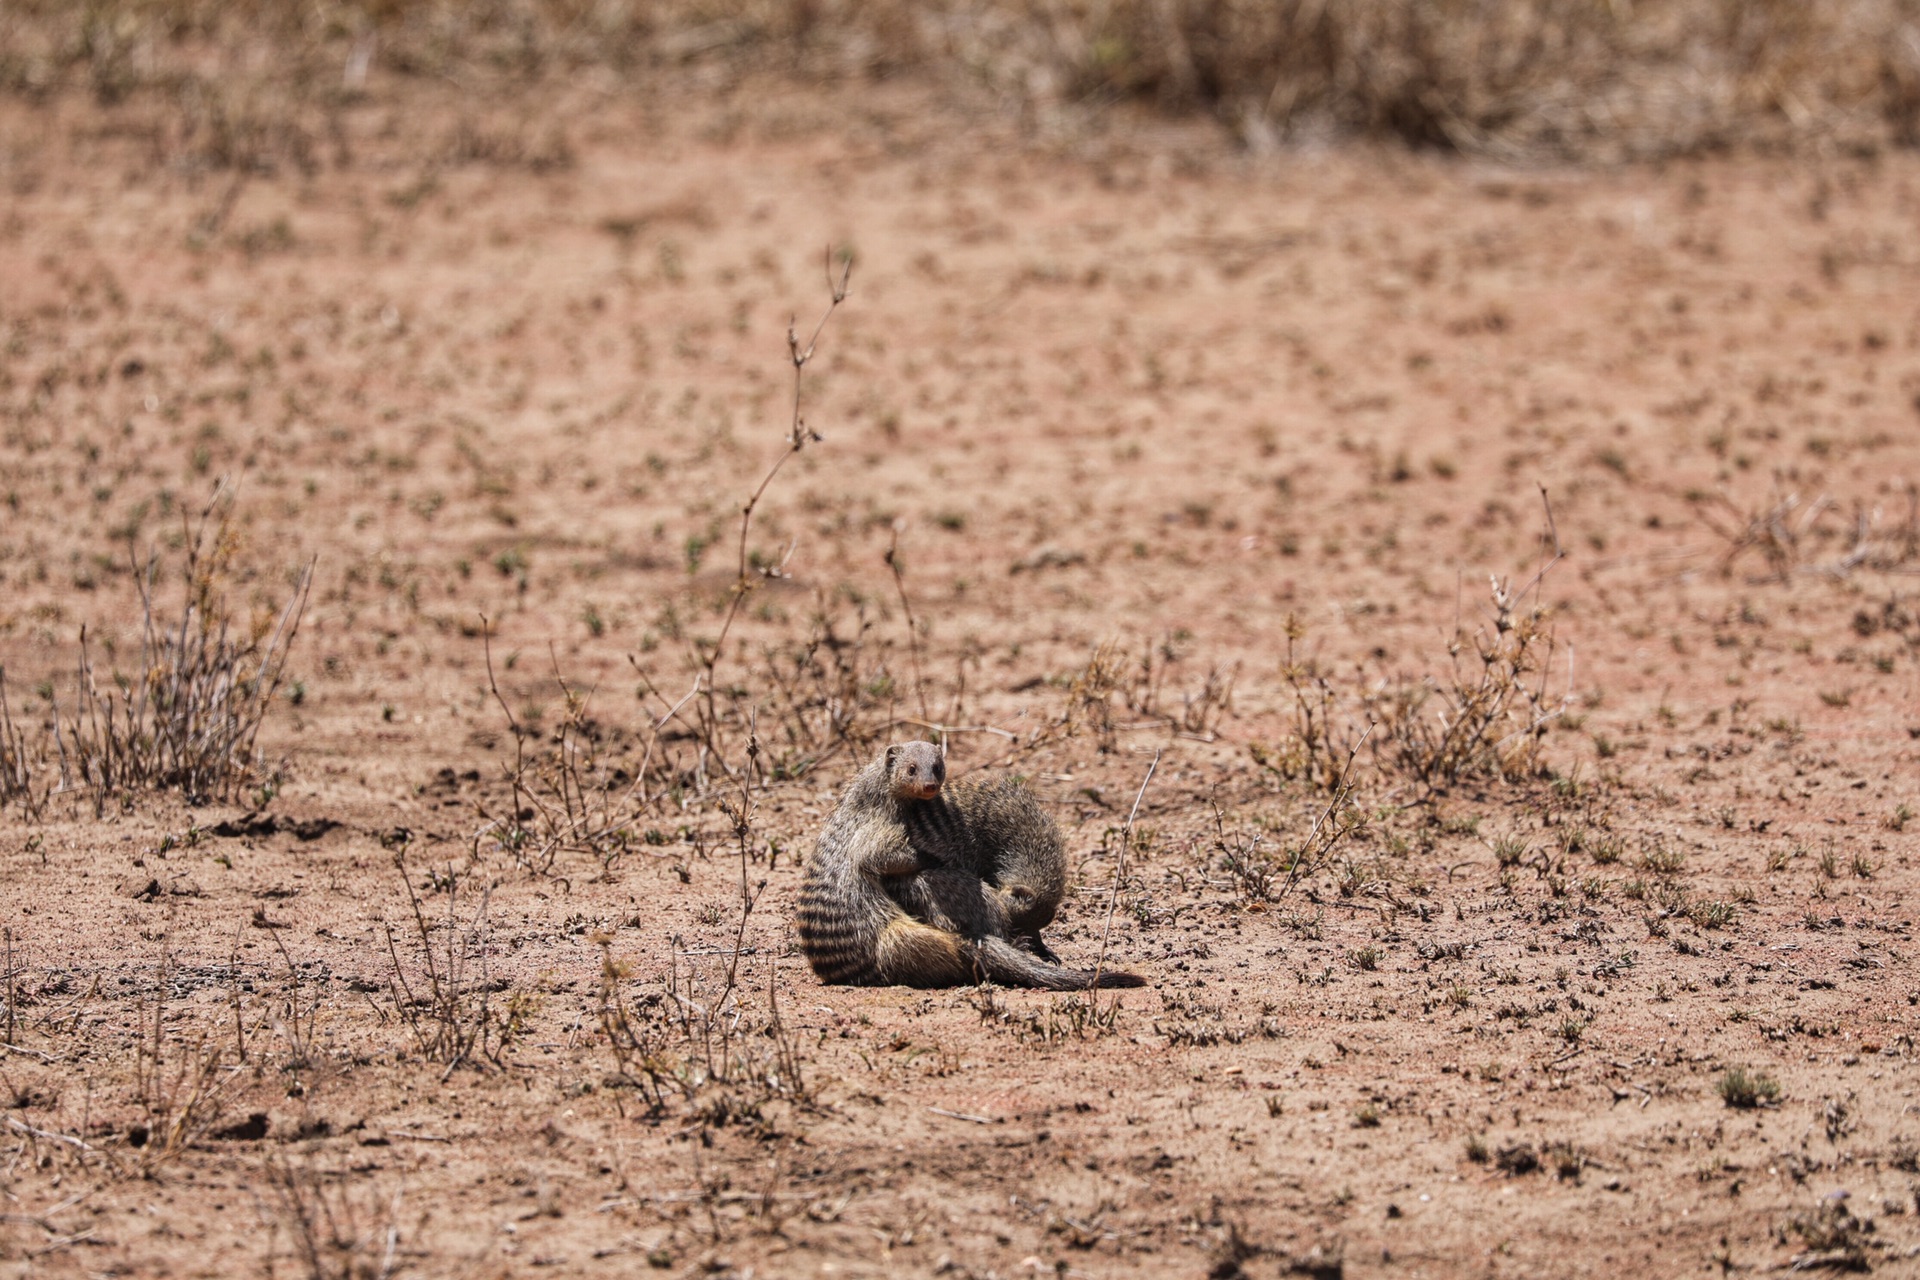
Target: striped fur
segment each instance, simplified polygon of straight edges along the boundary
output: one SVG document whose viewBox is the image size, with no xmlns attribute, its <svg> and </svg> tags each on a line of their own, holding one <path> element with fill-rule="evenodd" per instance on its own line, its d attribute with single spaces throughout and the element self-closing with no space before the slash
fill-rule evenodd
<svg viewBox="0 0 1920 1280">
<path fill-rule="evenodd" d="M 988 921 L 988 932 L 1004 934 L 1047 960 L 1054 958 L 1041 939 L 1040 931 L 1052 922 L 1066 891 L 1068 857 L 1059 829 L 1029 790 L 1009 778 L 982 780 L 968 777 L 946 787 L 938 798 L 904 806 L 909 839 L 924 859 L 977 877 L 997 892 L 1004 921 Z M 926 901 L 917 900 L 911 891 L 897 895 L 911 914 L 930 919 Z"/>
</svg>

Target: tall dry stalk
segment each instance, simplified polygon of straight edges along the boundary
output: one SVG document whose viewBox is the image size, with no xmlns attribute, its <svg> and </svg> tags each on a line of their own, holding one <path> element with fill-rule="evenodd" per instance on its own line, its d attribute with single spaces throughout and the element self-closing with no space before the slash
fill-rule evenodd
<svg viewBox="0 0 1920 1280">
<path fill-rule="evenodd" d="M 737 543 L 736 572 L 719 633 L 711 642 L 696 642 L 696 665 L 700 673 L 696 683 L 694 730 L 704 750 L 698 777 L 703 782 L 709 762 L 731 779 L 743 767 L 728 760 L 728 724 L 733 718 L 717 700 L 719 690 L 717 676 L 738 616 L 760 573 L 752 564 L 748 545 L 754 514 L 775 478 L 794 455 L 823 438 L 806 423 L 803 408 L 804 375 L 829 320 L 849 295 L 853 262 L 851 256 L 843 256 L 836 276 L 832 248 L 825 253 L 829 302 L 810 336 L 803 345 L 791 320 L 786 337 L 793 376 L 791 411 L 784 449 L 742 505 Z M 680 716 L 678 707 L 669 709 L 672 716 Z M 779 573 L 778 567 L 764 572 Z"/>
<path fill-rule="evenodd" d="M 51 783 L 35 783 L 35 761 L 46 754 L 29 744 L 27 737 L 12 717 L 4 667 L 0 664 L 0 811 L 14 803 L 31 821 L 42 817 Z"/>
<path fill-rule="evenodd" d="M 800 1038 L 782 1019 L 777 996 L 777 961 L 768 957 L 766 1010 L 757 1013 L 746 998 L 742 961 L 751 952 L 746 942 L 749 924 L 769 882 L 765 876 L 753 878 L 756 838 L 753 779 L 761 749 L 750 724 L 746 765 L 736 773 L 737 793 L 721 803 L 732 825 L 739 873 L 738 898 L 728 946 L 691 950 L 679 934 L 672 937 L 665 993 L 634 1000 L 626 994 L 631 968 L 612 956 L 610 935 L 595 937 L 602 950 L 599 1022 L 622 1082 L 638 1090 L 651 1117 L 663 1116 L 674 1098 L 695 1111 L 702 1125 L 723 1125 L 734 1120 L 758 1123 L 764 1103 L 776 1098 L 806 1106 L 813 1105 Z M 703 970 L 699 957 L 716 957 L 720 962 Z"/>
<path fill-rule="evenodd" d="M 383 920 L 382 928 L 390 965 L 389 993 L 397 1015 L 408 1028 L 422 1057 L 444 1065 L 443 1081 L 462 1065 L 499 1065 L 522 1028 L 523 998 L 510 994 L 505 1002 L 494 1001 L 495 987 L 488 962 L 490 887 L 485 888 L 470 918 L 463 921 L 457 911 L 458 877 L 446 875 L 447 912 L 443 923 L 431 923 L 412 883 L 403 848 L 395 850 L 393 860 L 406 894 L 411 928 L 400 935 Z M 400 936 L 406 936 L 412 963 L 403 960 Z M 436 945 L 435 932 L 444 936 Z"/>
</svg>

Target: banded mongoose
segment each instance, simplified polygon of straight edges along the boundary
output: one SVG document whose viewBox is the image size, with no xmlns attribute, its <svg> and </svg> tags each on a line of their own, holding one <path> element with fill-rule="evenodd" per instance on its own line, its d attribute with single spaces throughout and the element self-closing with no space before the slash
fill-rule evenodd
<svg viewBox="0 0 1920 1280">
<path fill-rule="evenodd" d="M 958 932 L 971 932 L 965 913 L 978 896 L 986 897 L 988 916 L 974 927 L 1004 935 L 1048 962 L 1059 963 L 1039 934 L 1053 920 L 1066 890 L 1067 864 L 1065 845 L 1058 828 L 1029 790 L 1008 777 L 991 782 L 969 777 L 947 786 L 944 780 L 944 759 L 928 750 L 933 759 L 914 762 L 907 767 L 933 771 L 940 785 L 938 795 L 902 807 L 907 835 L 924 868 L 919 874 L 888 883 L 889 892 L 915 918 Z M 982 889 L 970 891 L 970 881 L 982 882 Z M 930 744 L 905 744 L 923 750 Z"/>
<path fill-rule="evenodd" d="M 1136 974 L 1069 970 L 1013 944 L 1017 936 L 1048 957 L 1038 931 L 1051 921 L 1065 891 L 1066 861 L 1060 834 L 1032 796 L 1014 784 L 964 782 L 945 788 L 945 763 L 932 743 L 896 743 L 855 777 L 830 818 L 807 868 L 797 917 L 802 947 L 816 973 L 827 983 L 944 987 L 984 981 L 1057 990 L 1145 985 Z"/>
</svg>

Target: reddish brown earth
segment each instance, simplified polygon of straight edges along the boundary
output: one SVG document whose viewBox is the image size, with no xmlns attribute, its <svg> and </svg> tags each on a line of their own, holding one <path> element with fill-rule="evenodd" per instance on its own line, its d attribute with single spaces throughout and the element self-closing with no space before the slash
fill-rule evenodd
<svg viewBox="0 0 1920 1280">
<path fill-rule="evenodd" d="M 35 727 L 71 686 L 79 629 L 123 657 L 139 637 L 126 537 L 163 550 L 226 474 L 238 540 L 222 584 L 236 619 L 278 607 L 299 564 L 317 556 L 315 593 L 262 741 L 279 791 L 190 806 L 178 794 L 0 812 L 0 920 L 13 940 L 0 1067 L 0 1275 L 847 1275 L 1680 1275 L 1844 1262 L 1909 1275 L 1920 1247 L 1914 929 L 1919 786 L 1920 156 L 1728 159 L 1608 172 L 1510 171 L 1389 151 L 1235 153 L 1209 134 L 1120 119 L 1034 136 L 902 88 L 826 97 L 761 85 L 728 94 L 545 103 L 568 155 L 449 160 L 446 131 L 517 128 L 421 89 L 357 109 L 312 172 L 191 173 L 125 121 L 80 104 L 0 105 L 1 654 L 15 718 Z M 1076 965 L 1102 952 L 1124 820 L 1152 760 L 1106 949 L 1149 986 L 1097 1002 L 1038 993 L 827 989 L 809 974 L 788 927 L 801 861 L 840 784 L 901 720 L 951 724 L 953 768 L 1016 768 L 1061 816 L 1078 882 L 1050 941 Z M 484 835 L 514 743 L 486 680 L 483 614 L 505 703 L 526 723 L 564 720 L 554 669 L 592 697 L 609 767 L 637 768 L 649 722 L 693 685 L 692 643 L 720 631 L 742 502 L 781 453 L 792 395 L 785 326 L 820 316 L 826 245 L 858 262 L 804 384 L 811 443 L 768 486 L 749 544 L 788 572 L 751 594 L 717 672 L 781 773 L 750 793 L 748 877 L 768 884 L 745 923 L 734 1014 L 755 1071 L 716 1085 L 660 1000 L 672 970 L 710 1000 L 741 926 L 727 771 L 746 758 L 735 728 L 697 787 L 656 798 L 622 857 L 565 852 L 537 875 Z M 1326 806 L 1327 792 L 1254 763 L 1299 729 L 1286 669 L 1288 617 L 1352 726 L 1364 691 L 1449 672 L 1449 638 L 1489 629 L 1488 574 L 1523 584 L 1541 564 L 1544 485 L 1565 556 L 1539 590 L 1554 644 L 1538 776 L 1423 788 L 1367 745 L 1354 798 L 1371 820 L 1295 883 L 1253 893 L 1218 845 L 1276 858 Z M 518 1035 L 449 1069 L 394 981 L 424 976 L 404 873 L 474 1018 L 480 984 Z M 603 936 L 675 1089 L 653 1114 L 600 1020 Z M 852 671 L 839 737 L 805 674 L 797 713 L 772 678 L 825 616 Z M 1125 672 L 1102 725 L 1084 673 L 1107 641 Z M 1734 1068 L 1777 1084 L 1771 1105 L 1730 1107 L 1720 1087 Z M 766 1067 L 769 988 L 801 1075 Z M 1779 507 L 1772 557 L 1742 530 Z M 896 536 L 916 647 L 885 558 Z M 692 769 L 696 745 L 673 725 L 661 748 Z"/>
</svg>

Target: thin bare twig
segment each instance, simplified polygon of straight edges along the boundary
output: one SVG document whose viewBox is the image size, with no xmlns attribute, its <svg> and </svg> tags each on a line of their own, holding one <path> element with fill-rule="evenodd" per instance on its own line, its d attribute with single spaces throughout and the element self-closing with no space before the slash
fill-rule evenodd
<svg viewBox="0 0 1920 1280">
<path fill-rule="evenodd" d="M 922 668 L 919 630 L 906 589 L 899 554 L 899 539 L 900 525 L 897 521 L 891 530 L 889 546 L 883 557 L 891 573 L 903 610 L 907 625 L 910 657 L 914 674 L 914 688 L 920 716 L 924 719 L 929 716 L 926 700 Z"/>
<path fill-rule="evenodd" d="M 1121 833 L 1121 846 L 1105 916 L 1100 949 L 1094 970 L 1094 990 L 1098 989 L 1108 952 L 1111 924 L 1117 905 L 1118 894 L 1124 877 L 1134 821 L 1148 785 L 1157 769 L 1163 752 L 1157 750 L 1143 779 Z"/>
<path fill-rule="evenodd" d="M 705 676 L 703 737 L 714 760 L 731 776 L 734 772 L 719 741 L 716 673 L 736 618 L 753 584 L 749 564 L 748 541 L 753 516 L 764 494 L 787 461 L 809 444 L 824 439 L 806 424 L 803 412 L 804 369 L 814 356 L 818 340 L 840 304 L 849 296 L 853 262 L 850 255 L 844 258 L 837 280 L 834 273 L 831 245 L 826 252 L 826 267 L 830 301 L 805 346 L 800 343 L 794 322 L 790 321 L 787 338 L 790 358 L 794 373 L 792 411 L 786 446 L 741 508 L 737 553 L 736 576 L 720 631 L 701 661 Z"/>
</svg>

